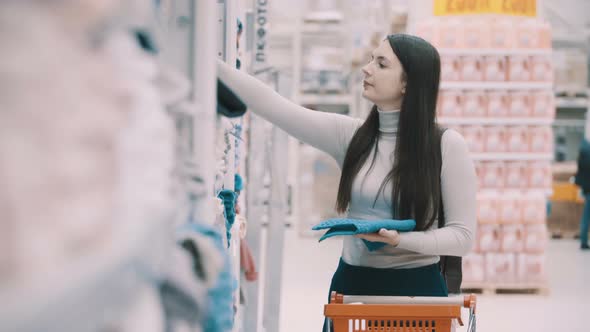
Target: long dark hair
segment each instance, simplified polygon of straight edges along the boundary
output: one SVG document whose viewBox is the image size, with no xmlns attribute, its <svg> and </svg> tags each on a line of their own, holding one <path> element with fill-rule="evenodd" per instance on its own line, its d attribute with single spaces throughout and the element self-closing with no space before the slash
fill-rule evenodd
<svg viewBox="0 0 590 332">
<path fill-rule="evenodd" d="M 381 194 L 388 182 L 392 182 L 392 217 L 402 219 L 415 219 L 417 224 L 416 230 L 425 230 L 431 227 L 436 219 L 440 203 L 440 169 L 442 161 L 440 149 L 441 131 L 436 122 L 436 106 L 440 77 L 440 57 L 435 48 L 426 41 L 418 37 L 401 34 L 387 36 L 390 45 L 403 67 L 403 78 L 406 82 L 406 91 L 401 105 L 396 142 L 394 165 L 382 183 L 377 195 Z M 343 164 L 336 206 L 337 211 L 341 213 L 345 212 L 350 202 L 353 182 L 377 143 L 379 136 L 379 118 L 377 107 L 373 106 L 366 120 L 354 135 L 348 147 Z"/>
</svg>

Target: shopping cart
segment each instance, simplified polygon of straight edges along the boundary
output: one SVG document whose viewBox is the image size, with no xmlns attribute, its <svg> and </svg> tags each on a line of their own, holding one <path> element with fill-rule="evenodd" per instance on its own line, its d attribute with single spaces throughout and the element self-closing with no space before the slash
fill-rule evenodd
<svg viewBox="0 0 590 332">
<path fill-rule="evenodd" d="M 476 296 L 472 294 L 463 296 L 439 297 L 408 297 L 386 296 L 349 296 L 332 292 L 330 303 L 325 306 L 324 313 L 333 332 L 451 332 L 454 319 L 462 326 L 464 325 L 461 316 L 461 309 L 464 307 L 469 309 L 469 319 L 467 331 L 475 331 L 476 327 Z"/>
</svg>

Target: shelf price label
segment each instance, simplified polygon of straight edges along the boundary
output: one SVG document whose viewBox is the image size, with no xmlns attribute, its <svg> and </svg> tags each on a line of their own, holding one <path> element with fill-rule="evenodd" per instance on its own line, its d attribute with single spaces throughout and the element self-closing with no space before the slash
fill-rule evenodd
<svg viewBox="0 0 590 332">
<path fill-rule="evenodd" d="M 434 15 L 437 16 L 463 15 L 486 14 L 498 14 L 518 16 L 537 17 L 537 0 L 434 0 Z"/>
</svg>

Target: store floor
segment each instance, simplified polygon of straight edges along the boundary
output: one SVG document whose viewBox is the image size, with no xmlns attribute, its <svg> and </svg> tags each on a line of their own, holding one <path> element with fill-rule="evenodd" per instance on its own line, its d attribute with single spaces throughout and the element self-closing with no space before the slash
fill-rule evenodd
<svg viewBox="0 0 590 332">
<path fill-rule="evenodd" d="M 478 295 L 478 332 L 541 331 L 568 331 L 585 332 L 590 331 L 590 251 L 581 252 L 577 240 L 552 240 L 549 245 L 547 256 L 550 295 L 492 295 L 488 296 Z M 339 257 L 341 242 L 333 239 L 319 243 L 314 238 L 300 238 L 294 230 L 290 230 L 286 233 L 283 273 L 283 286 L 281 306 L 280 332 L 312 332 L 321 330 L 323 307 L 327 300 L 329 283 Z M 457 331 L 467 330 L 462 328 Z"/>
</svg>

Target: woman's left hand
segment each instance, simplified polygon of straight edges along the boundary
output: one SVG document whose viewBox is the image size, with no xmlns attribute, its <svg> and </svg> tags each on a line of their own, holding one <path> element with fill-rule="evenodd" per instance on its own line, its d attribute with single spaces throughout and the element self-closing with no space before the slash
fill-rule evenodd
<svg viewBox="0 0 590 332">
<path fill-rule="evenodd" d="M 354 236 L 368 241 L 375 242 L 380 242 L 388 244 L 393 246 L 397 246 L 400 241 L 400 236 L 398 232 L 394 230 L 387 230 L 383 228 L 378 231 L 380 232 L 365 234 L 359 234 Z"/>
</svg>

